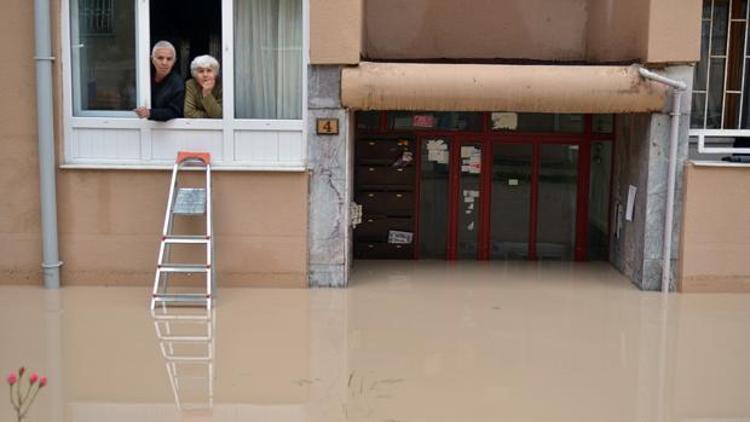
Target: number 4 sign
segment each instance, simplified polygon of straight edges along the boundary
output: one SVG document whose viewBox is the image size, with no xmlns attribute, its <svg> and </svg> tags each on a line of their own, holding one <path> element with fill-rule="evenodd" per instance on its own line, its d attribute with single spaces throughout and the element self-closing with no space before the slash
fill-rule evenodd
<svg viewBox="0 0 750 422">
<path fill-rule="evenodd" d="M 318 135 L 337 135 L 339 132 L 339 120 L 334 118 L 319 118 L 316 125 L 317 129 L 316 131 Z"/>
</svg>

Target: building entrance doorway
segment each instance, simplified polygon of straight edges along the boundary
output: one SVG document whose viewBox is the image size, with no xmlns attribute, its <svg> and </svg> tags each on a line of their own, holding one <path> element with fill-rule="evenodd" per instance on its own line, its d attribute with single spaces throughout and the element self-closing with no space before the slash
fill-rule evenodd
<svg viewBox="0 0 750 422">
<path fill-rule="evenodd" d="M 612 134 L 612 126 L 594 129 L 594 115 L 578 116 L 579 126 L 568 123 L 569 131 L 555 131 L 555 124 L 550 131 L 540 131 L 532 125 L 524 131 L 499 130 L 492 125 L 495 113 L 412 113 L 410 122 L 436 125 L 442 114 L 447 114 L 465 130 L 438 130 L 434 127 L 394 130 L 394 119 L 405 114 L 383 112 L 376 116 L 378 128 L 370 131 L 358 118 L 359 135 L 355 147 L 355 201 L 363 206 L 363 223 L 355 231 L 355 258 L 472 259 L 544 259 L 567 260 L 607 259 L 610 212 L 609 202 Z M 575 116 L 543 115 L 558 121 L 575 121 Z M 513 112 L 519 123 L 524 119 Z"/>
</svg>

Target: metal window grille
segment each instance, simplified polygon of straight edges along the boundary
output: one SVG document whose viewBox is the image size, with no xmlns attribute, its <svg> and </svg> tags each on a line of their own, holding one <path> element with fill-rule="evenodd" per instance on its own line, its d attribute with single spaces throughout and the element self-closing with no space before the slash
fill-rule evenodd
<svg viewBox="0 0 750 422">
<path fill-rule="evenodd" d="M 695 68 L 691 125 L 692 129 L 750 129 L 750 112 L 747 78 L 749 56 L 747 49 L 748 27 L 748 0 L 703 0 L 701 60 Z"/>
<path fill-rule="evenodd" d="M 81 0 L 79 11 L 80 15 L 79 20 L 80 30 L 82 35 L 109 35 L 113 33 L 113 23 L 114 9 L 113 4 L 114 0 Z"/>
</svg>

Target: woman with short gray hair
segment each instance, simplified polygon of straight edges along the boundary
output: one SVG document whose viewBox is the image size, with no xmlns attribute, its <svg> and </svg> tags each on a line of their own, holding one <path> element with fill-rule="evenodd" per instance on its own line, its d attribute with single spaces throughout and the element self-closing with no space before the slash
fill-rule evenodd
<svg viewBox="0 0 750 422">
<path fill-rule="evenodd" d="M 209 55 L 201 55 L 192 60 L 190 67 L 192 77 L 186 84 L 185 91 L 184 116 L 188 118 L 222 118 L 222 89 L 220 83 L 218 82 L 219 64 L 215 58 Z"/>
</svg>

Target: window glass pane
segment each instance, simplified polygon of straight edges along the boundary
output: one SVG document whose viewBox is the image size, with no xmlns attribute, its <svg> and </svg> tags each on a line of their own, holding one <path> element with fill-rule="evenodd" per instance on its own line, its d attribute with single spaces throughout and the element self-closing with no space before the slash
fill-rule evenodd
<svg viewBox="0 0 750 422">
<path fill-rule="evenodd" d="M 739 94 L 732 94 L 728 93 L 725 98 L 724 123 L 724 129 L 735 129 L 739 128 L 739 110 L 740 98 Z"/>
<path fill-rule="evenodd" d="M 421 111 L 419 112 L 388 112 L 388 127 L 395 130 L 422 130 L 445 131 L 482 131 L 482 114 L 474 112 L 441 112 Z"/>
<path fill-rule="evenodd" d="M 573 259 L 574 255 L 576 230 L 575 230 L 577 195 L 578 147 L 571 145 L 541 145 L 540 152 L 539 193 L 538 204 L 537 252 L 539 259 L 557 259 L 568 260 Z"/>
<path fill-rule="evenodd" d="M 375 130 L 379 128 L 379 122 L 380 112 L 376 111 L 368 111 L 364 112 L 357 112 L 356 115 L 357 129 L 366 130 Z"/>
<path fill-rule="evenodd" d="M 491 258 L 512 259 L 528 258 L 531 189 L 532 175 L 532 146 L 528 144 L 494 144 L 493 150 L 492 186 L 491 205 L 491 227 L 490 254 Z"/>
<path fill-rule="evenodd" d="M 555 114 L 533 113 L 518 113 L 518 123 L 517 130 L 525 132 L 555 132 Z"/>
<path fill-rule="evenodd" d="M 750 129 L 750 94 L 747 92 L 750 91 L 750 59 L 747 59 L 745 67 L 745 83 L 743 96 L 742 103 L 742 108 L 741 129 Z"/>
<path fill-rule="evenodd" d="M 707 129 L 721 129 L 722 118 L 721 120 L 723 92 L 724 70 L 724 59 L 711 59 L 708 104 Z"/>
<path fill-rule="evenodd" d="M 388 128 L 395 130 L 409 130 L 413 129 L 414 113 L 410 112 L 388 112 Z"/>
<path fill-rule="evenodd" d="M 705 19 L 710 18 L 711 14 L 711 0 L 704 0 L 703 3 L 703 18 Z"/>
<path fill-rule="evenodd" d="M 596 260 L 608 260 L 609 209 L 611 171 L 612 141 L 593 141 L 591 151 L 589 206 L 588 237 L 588 258 Z"/>
<path fill-rule="evenodd" d="M 604 134 L 608 134 L 613 132 L 614 126 L 614 115 L 610 114 L 594 114 L 592 120 L 592 127 L 593 133 Z"/>
<path fill-rule="evenodd" d="M 235 106 L 237 118 L 281 119 L 300 119 L 302 112 L 302 0 L 235 0 Z"/>
<path fill-rule="evenodd" d="M 726 89 L 732 91 L 737 91 L 741 90 L 743 65 L 744 60 L 743 55 L 745 39 L 745 24 L 741 22 L 733 22 L 731 30 L 730 47 L 729 51 Z"/>
<path fill-rule="evenodd" d="M 446 138 L 422 139 L 421 152 L 420 197 L 420 258 L 446 258 L 449 209 L 449 173 L 450 169 L 449 142 Z"/>
<path fill-rule="evenodd" d="M 696 93 L 692 97 L 691 126 L 691 128 L 703 129 L 704 127 L 705 106 L 706 94 Z"/>
<path fill-rule="evenodd" d="M 134 2 L 130 0 L 71 0 L 71 38 L 73 109 L 75 116 L 85 116 L 97 111 L 130 111 L 136 107 L 135 17 Z"/>
<path fill-rule="evenodd" d="M 713 24 L 712 45 L 711 49 L 712 55 L 724 55 L 726 50 L 726 46 L 728 22 L 728 0 L 716 0 L 714 4 Z"/>
<path fill-rule="evenodd" d="M 746 16 L 747 0 L 732 0 L 732 10 L 731 15 L 732 19 L 745 19 Z"/>
<path fill-rule="evenodd" d="M 709 41 L 710 21 L 702 21 L 701 54 L 700 61 L 696 64 L 694 72 L 694 90 L 706 90 L 706 80 L 708 65 L 708 55 Z"/>
<path fill-rule="evenodd" d="M 518 121 L 517 130 L 524 132 L 557 132 L 580 133 L 584 131 L 584 119 L 582 114 L 562 114 L 540 113 L 518 113 Z"/>
<path fill-rule="evenodd" d="M 584 130 L 584 118 L 582 114 L 560 114 L 556 116 L 557 123 L 556 130 L 559 132 L 578 133 L 582 133 Z"/>
</svg>

